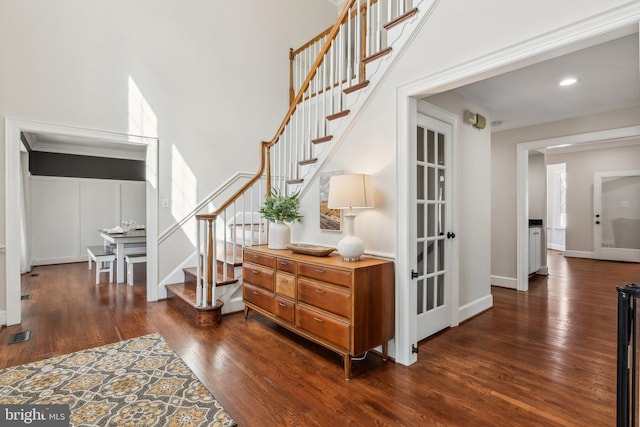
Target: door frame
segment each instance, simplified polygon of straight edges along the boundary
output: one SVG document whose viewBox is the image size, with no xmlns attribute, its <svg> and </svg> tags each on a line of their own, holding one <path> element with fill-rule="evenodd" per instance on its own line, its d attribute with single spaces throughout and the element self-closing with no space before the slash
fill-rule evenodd
<svg viewBox="0 0 640 427">
<path fill-rule="evenodd" d="M 396 101 L 395 105 L 397 161 L 397 221 L 396 324 L 394 343 L 396 362 L 407 365 L 417 362 L 417 356 L 411 351 L 414 344 L 415 328 L 411 330 L 409 310 L 406 310 L 409 297 L 407 278 L 410 272 L 408 268 L 407 248 L 403 246 L 401 224 L 408 219 L 406 215 L 406 205 L 408 198 L 406 191 L 408 181 L 405 173 L 400 172 L 399 165 L 403 165 L 407 155 L 407 142 L 415 127 L 415 115 L 417 99 L 440 93 L 552 58 L 564 53 L 568 53 L 637 31 L 640 20 L 640 4 L 628 4 L 526 40 L 488 54 L 483 54 L 459 65 L 414 78 L 409 82 L 396 83 Z"/>
<path fill-rule="evenodd" d="M 593 229 L 593 233 L 594 239 L 593 243 L 594 247 L 594 254 L 597 259 L 622 261 L 629 262 L 640 262 L 639 258 L 640 249 L 620 248 L 602 248 L 602 226 L 594 220 Z M 594 175 L 594 190 L 593 194 L 594 204 L 593 203 L 594 214 L 598 213 L 602 214 L 602 210 L 598 211 L 597 207 L 602 208 L 602 179 L 614 177 L 640 177 L 640 170 L 629 170 L 625 171 L 596 172 Z M 598 187 L 601 189 L 597 192 Z"/>
<path fill-rule="evenodd" d="M 5 237 L 6 241 L 5 260 L 6 322 L 7 326 L 22 323 L 21 299 L 20 251 L 15 248 L 20 248 L 20 210 L 11 207 L 20 206 L 21 200 L 19 181 L 21 172 L 20 163 L 21 132 L 51 133 L 121 144 L 146 144 L 146 211 L 147 249 L 147 301 L 154 301 L 158 299 L 157 243 L 158 233 L 158 138 L 127 135 L 95 130 L 91 130 L 5 117 Z"/>
<path fill-rule="evenodd" d="M 640 126 L 627 127 L 565 136 L 547 139 L 527 141 L 517 144 L 517 208 L 516 212 L 517 218 L 517 278 L 517 291 L 528 291 L 528 260 L 529 254 L 528 239 L 528 164 L 529 150 L 543 149 L 561 145 L 577 145 L 600 142 L 613 142 L 640 137 Z"/>
<path fill-rule="evenodd" d="M 415 299 L 411 292 L 410 274 L 412 262 L 409 258 L 411 240 L 406 232 L 407 224 L 411 224 L 411 220 L 414 210 L 409 205 L 411 198 L 407 189 L 412 187 L 409 170 L 413 166 L 415 159 L 411 159 L 409 155 L 411 144 L 416 144 L 416 130 L 418 112 L 449 124 L 452 126 L 451 140 L 453 157 L 451 164 L 451 172 L 453 183 L 452 201 L 453 205 L 451 229 L 457 229 L 458 223 L 455 183 L 457 179 L 457 144 L 459 117 L 447 111 L 414 97 L 407 97 L 403 108 L 405 126 L 399 126 L 398 130 L 403 132 L 398 138 L 398 143 L 397 210 L 398 223 L 397 240 L 397 263 L 396 282 L 399 289 L 396 293 L 396 313 L 407 313 L 407 315 L 396 315 L 396 361 L 403 364 L 408 365 L 417 362 L 417 354 L 410 351 L 412 346 L 417 346 L 417 315 L 406 307 L 412 307 L 412 303 Z M 454 238 L 451 249 L 452 266 L 451 287 L 451 326 L 457 325 L 459 316 L 458 302 L 459 298 L 457 258 L 457 242 Z"/>
</svg>

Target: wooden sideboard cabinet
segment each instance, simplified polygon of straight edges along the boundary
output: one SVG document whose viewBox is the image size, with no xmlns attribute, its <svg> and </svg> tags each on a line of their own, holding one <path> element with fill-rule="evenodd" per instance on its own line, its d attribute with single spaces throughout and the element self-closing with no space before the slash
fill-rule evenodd
<svg viewBox="0 0 640 427">
<path fill-rule="evenodd" d="M 355 262 L 345 262 L 338 254 L 322 257 L 295 254 L 288 250 L 274 250 L 262 245 L 243 248 L 243 299 L 245 306 L 245 320 L 251 309 L 292 331 L 343 356 L 345 379 L 350 379 L 351 358 L 381 345 L 384 359 L 388 357 L 388 341 L 394 337 L 394 308 L 394 262 L 375 258 L 364 258 Z"/>
</svg>

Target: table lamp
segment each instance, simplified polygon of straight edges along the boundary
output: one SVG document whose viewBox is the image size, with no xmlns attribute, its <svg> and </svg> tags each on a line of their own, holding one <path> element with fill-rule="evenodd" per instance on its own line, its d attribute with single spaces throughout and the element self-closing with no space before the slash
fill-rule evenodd
<svg viewBox="0 0 640 427">
<path fill-rule="evenodd" d="M 352 208 L 369 208 L 374 207 L 374 199 L 370 176 L 362 174 L 354 174 L 350 175 L 336 175 L 331 177 L 329 185 L 328 208 L 333 209 L 348 209 L 348 213 L 344 215 L 345 226 L 347 234 L 337 245 L 338 251 L 345 261 L 358 261 L 364 252 L 364 244 L 363 240 L 354 234 L 354 223 L 356 215 L 352 213 Z"/>
</svg>

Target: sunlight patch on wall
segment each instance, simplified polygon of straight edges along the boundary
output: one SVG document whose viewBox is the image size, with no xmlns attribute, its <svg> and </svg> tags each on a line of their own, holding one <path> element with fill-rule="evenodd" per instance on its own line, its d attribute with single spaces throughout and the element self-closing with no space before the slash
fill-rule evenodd
<svg viewBox="0 0 640 427">
<path fill-rule="evenodd" d="M 171 170 L 172 181 L 171 188 L 171 211 L 173 218 L 177 221 L 181 220 L 197 205 L 197 182 L 195 174 L 192 171 L 176 146 L 172 144 L 171 163 L 172 163 Z M 195 246 L 196 242 L 196 235 L 195 220 L 191 220 L 184 226 L 183 230 L 189 239 Z"/>
<path fill-rule="evenodd" d="M 131 76 L 128 77 L 128 110 L 129 114 L 128 133 L 132 135 L 138 135 L 157 138 L 158 134 L 158 122 L 157 117 L 147 101 Z"/>
</svg>

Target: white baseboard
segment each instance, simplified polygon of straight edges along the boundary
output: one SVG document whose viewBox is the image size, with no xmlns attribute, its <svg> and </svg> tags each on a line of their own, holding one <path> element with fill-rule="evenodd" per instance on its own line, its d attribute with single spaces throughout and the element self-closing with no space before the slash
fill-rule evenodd
<svg viewBox="0 0 640 427">
<path fill-rule="evenodd" d="M 537 272 L 536 270 L 536 274 L 541 275 L 545 275 L 545 276 L 549 274 L 548 271 L 548 266 L 542 266 Z"/>
<path fill-rule="evenodd" d="M 495 286 L 503 287 L 513 289 L 517 289 L 517 279 L 515 278 L 506 277 L 500 276 L 496 276 L 492 275 L 490 279 L 491 279 L 491 284 Z"/>
<path fill-rule="evenodd" d="M 585 258 L 594 259 L 596 258 L 594 252 L 580 251 L 569 251 L 565 250 L 564 255 L 566 257 Z"/>
<path fill-rule="evenodd" d="M 550 249 L 563 252 L 567 248 L 563 245 L 562 245 L 550 243 L 547 245 L 547 249 Z"/>
<path fill-rule="evenodd" d="M 7 325 L 7 315 L 6 311 L 2 310 L 0 310 L 0 325 Z"/>
<path fill-rule="evenodd" d="M 459 323 L 474 316 L 492 307 L 493 305 L 493 296 L 490 294 L 469 303 L 459 308 Z"/>
<path fill-rule="evenodd" d="M 60 264 L 82 262 L 88 262 L 88 259 L 86 255 L 79 257 L 75 256 L 55 258 L 39 259 L 33 259 L 31 265 L 34 266 L 47 265 Z"/>
</svg>

